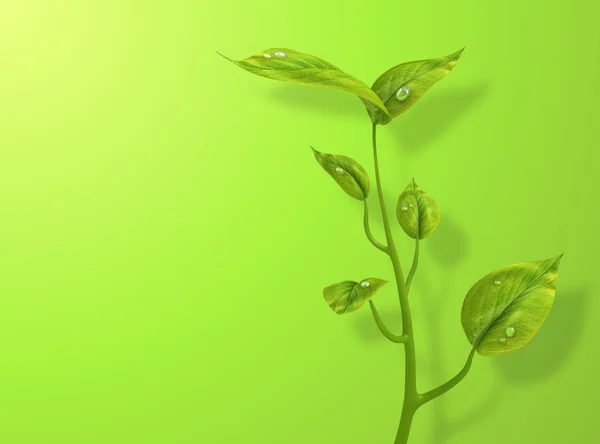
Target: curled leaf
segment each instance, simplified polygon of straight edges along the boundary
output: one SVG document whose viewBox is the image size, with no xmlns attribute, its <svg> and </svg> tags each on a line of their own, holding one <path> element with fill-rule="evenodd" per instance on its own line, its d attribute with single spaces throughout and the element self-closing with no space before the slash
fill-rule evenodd
<svg viewBox="0 0 600 444">
<path fill-rule="evenodd" d="M 343 314 L 355 311 L 371 299 L 380 288 L 388 282 L 377 278 L 366 278 L 359 282 L 349 281 L 345 281 L 328 286 L 323 291 L 324 298 L 332 310 L 338 314 Z"/>
<path fill-rule="evenodd" d="M 454 68 L 464 49 L 444 57 L 403 63 L 390 69 L 383 74 L 374 82 L 372 89 L 380 98 L 389 112 L 389 116 L 372 106 L 366 105 L 373 122 L 385 124 L 395 117 L 405 112 L 411 107 L 436 83 L 443 78 Z"/>
<path fill-rule="evenodd" d="M 364 168 L 356 161 L 348 157 L 341 155 L 337 155 L 322 153 L 313 148 L 313 152 L 316 159 L 323 168 L 340 186 L 346 193 L 358 200 L 363 200 L 368 197 L 370 186 L 369 178 Z"/>
<path fill-rule="evenodd" d="M 398 200 L 396 213 L 398 221 L 406 234 L 414 239 L 418 238 L 423 239 L 432 234 L 439 224 L 440 216 L 438 207 L 433 198 L 418 187 L 413 178 L 411 182 L 400 195 Z"/>
</svg>

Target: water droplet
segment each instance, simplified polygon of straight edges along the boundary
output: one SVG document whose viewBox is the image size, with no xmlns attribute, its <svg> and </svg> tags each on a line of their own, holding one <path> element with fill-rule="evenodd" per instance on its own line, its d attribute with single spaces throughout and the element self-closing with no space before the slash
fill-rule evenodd
<svg viewBox="0 0 600 444">
<path fill-rule="evenodd" d="M 274 54 L 275 56 L 280 57 L 285 57 L 286 55 L 286 53 L 282 51 L 276 51 Z"/>
<path fill-rule="evenodd" d="M 271 58 L 271 54 L 267 53 L 265 53 L 264 56 L 266 58 Z"/>
<path fill-rule="evenodd" d="M 404 86 L 403 86 L 396 92 L 396 96 L 397 100 L 401 101 L 405 101 L 409 96 L 411 94 L 411 90 L 408 87 Z"/>
<path fill-rule="evenodd" d="M 370 286 L 370 282 L 368 281 L 364 281 L 360 283 L 361 287 L 366 288 L 364 287 L 368 287 Z"/>
<path fill-rule="evenodd" d="M 505 330 L 505 335 L 508 337 L 514 337 L 516 333 L 516 331 L 514 327 L 507 327 Z"/>
<path fill-rule="evenodd" d="M 496 285 L 500 285 L 501 283 L 501 281 L 499 280 L 495 280 L 494 283 Z"/>
<path fill-rule="evenodd" d="M 339 174 L 340 174 L 340 175 L 345 173 L 345 170 L 344 169 L 340 167 L 336 167 L 335 171 Z"/>
<path fill-rule="evenodd" d="M 413 204 L 411 204 L 407 205 L 411 208 L 413 207 Z"/>
<path fill-rule="evenodd" d="M 401 209 L 401 211 L 407 211 L 408 209 L 408 207 L 406 206 L 402 206 Z"/>
<path fill-rule="evenodd" d="M 499 342 L 504 343 L 506 342 L 506 338 L 504 337 L 500 337 L 499 340 Z"/>
</svg>

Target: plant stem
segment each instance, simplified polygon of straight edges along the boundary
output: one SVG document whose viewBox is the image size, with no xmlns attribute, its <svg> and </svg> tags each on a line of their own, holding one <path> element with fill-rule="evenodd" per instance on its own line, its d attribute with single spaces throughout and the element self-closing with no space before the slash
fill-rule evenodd
<svg viewBox="0 0 600 444">
<path fill-rule="evenodd" d="M 410 286 L 416 272 L 417 266 L 418 266 L 419 254 L 419 247 L 420 245 L 419 240 L 419 236 L 417 236 L 415 243 L 415 248 L 413 262 L 412 266 L 410 270 L 406 281 L 406 284 L 407 294 L 410 290 Z"/>
<path fill-rule="evenodd" d="M 372 244 L 377 248 L 385 253 L 389 252 L 388 251 L 387 247 L 378 242 L 374 237 L 370 229 L 369 222 L 369 214 L 367 201 L 365 198 L 364 203 L 364 229 L 367 237 Z"/>
<path fill-rule="evenodd" d="M 402 414 L 396 438 L 395 444 L 407 444 L 413 417 L 419 405 L 420 400 L 416 386 L 416 362 L 412 320 L 408 298 L 408 294 L 400 262 L 390 226 L 381 184 L 376 141 L 376 124 L 372 125 L 372 137 L 374 164 L 377 188 L 387 245 L 387 253 L 391 260 L 397 285 L 398 294 L 402 313 L 403 333 L 405 349 L 405 388 Z"/>
<path fill-rule="evenodd" d="M 434 389 L 421 395 L 420 406 L 440 396 L 441 396 L 454 387 L 465 378 L 468 373 L 470 369 L 477 345 L 477 343 L 472 349 L 463 368 L 461 370 L 457 375 L 445 383 Z"/>
<path fill-rule="evenodd" d="M 372 313 L 375 320 L 376 324 L 383 335 L 391 341 L 397 343 L 405 343 L 405 337 L 396 335 L 389 330 L 385 325 L 382 320 L 375 306 L 374 302 L 371 299 L 369 302 Z"/>
</svg>

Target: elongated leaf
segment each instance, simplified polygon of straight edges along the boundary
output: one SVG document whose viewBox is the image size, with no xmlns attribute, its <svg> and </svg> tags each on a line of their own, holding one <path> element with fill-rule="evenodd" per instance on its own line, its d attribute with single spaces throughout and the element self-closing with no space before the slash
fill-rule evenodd
<svg viewBox="0 0 600 444">
<path fill-rule="evenodd" d="M 383 124 L 387 123 L 393 118 L 405 112 L 411 107 L 436 83 L 443 78 L 454 68 L 464 49 L 464 48 L 455 53 L 444 57 L 403 63 L 390 69 L 383 74 L 374 82 L 372 89 L 380 98 L 389 112 L 389 117 L 373 106 L 366 104 L 372 121 Z"/>
<path fill-rule="evenodd" d="M 345 281 L 328 286 L 323 291 L 323 295 L 325 300 L 334 312 L 338 314 L 345 314 L 356 310 L 370 300 L 381 287 L 387 283 L 387 281 L 375 278 L 366 278 L 359 282 L 349 281 Z"/>
<path fill-rule="evenodd" d="M 236 61 L 223 56 L 228 60 L 240 67 L 254 74 L 275 80 L 340 89 L 354 94 L 363 100 L 363 102 L 379 110 L 378 114 L 382 120 L 389 119 L 389 113 L 380 99 L 375 92 L 365 84 L 327 61 L 311 55 L 286 48 L 272 48 L 260 52 L 250 57 L 240 61 Z"/>
<path fill-rule="evenodd" d="M 528 343 L 537 332 L 548 315 L 553 304 L 555 293 L 558 268 L 562 255 L 545 260 L 518 264 L 505 267 L 490 273 L 477 282 L 468 293 L 463 304 L 461 319 L 463 328 L 470 343 L 476 346 L 480 355 L 493 356 L 517 349 Z"/>
<path fill-rule="evenodd" d="M 398 200 L 397 209 L 397 218 L 405 233 L 413 239 L 423 239 L 430 235 L 437 228 L 440 218 L 438 207 L 434 200 L 418 186 L 413 179 L 412 181 L 400 195 Z"/>
<path fill-rule="evenodd" d="M 364 168 L 356 161 L 348 157 L 341 155 L 337 155 L 322 153 L 313 148 L 313 152 L 316 159 L 323 168 L 340 186 L 346 193 L 358 200 L 363 200 L 368 197 L 370 186 L 369 178 Z"/>
</svg>

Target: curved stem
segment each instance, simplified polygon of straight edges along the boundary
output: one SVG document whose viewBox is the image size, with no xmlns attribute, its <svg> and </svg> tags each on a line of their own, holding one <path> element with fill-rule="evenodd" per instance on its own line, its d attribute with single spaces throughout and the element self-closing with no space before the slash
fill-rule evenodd
<svg viewBox="0 0 600 444">
<path fill-rule="evenodd" d="M 371 299 L 369 302 L 372 313 L 376 323 L 379 329 L 384 336 L 391 341 L 397 343 L 404 343 L 406 338 L 404 336 L 400 336 L 396 335 L 389 330 L 385 325 L 382 320 L 375 306 L 374 302 Z"/>
<path fill-rule="evenodd" d="M 373 246 L 385 253 L 389 252 L 387 248 L 376 240 L 372 234 L 369 224 L 369 216 L 367 200 L 365 198 L 364 203 L 364 226 L 365 232 L 367 237 Z"/>
<path fill-rule="evenodd" d="M 469 372 L 476 349 L 476 346 L 474 346 L 471 351 L 464 366 L 458 374 L 454 377 L 445 383 L 434 389 L 421 395 L 420 396 L 419 406 L 420 406 L 440 396 L 441 396 L 461 382 Z"/>
<path fill-rule="evenodd" d="M 413 262 L 406 281 L 406 285 L 407 293 L 409 292 L 411 283 L 414 277 L 418 265 L 419 255 L 419 237 L 417 237 L 415 243 L 415 248 Z"/>
<path fill-rule="evenodd" d="M 377 188 L 387 244 L 387 252 L 391 260 L 395 276 L 400 304 L 402 311 L 403 334 L 405 347 L 405 387 L 402 414 L 396 438 L 395 444 L 407 444 L 413 417 L 419 405 L 419 397 L 416 387 L 416 362 L 412 320 L 407 291 L 401 265 L 395 245 L 384 200 L 379 168 L 376 140 L 376 124 L 372 124 L 372 133 L 373 154 Z"/>
</svg>

